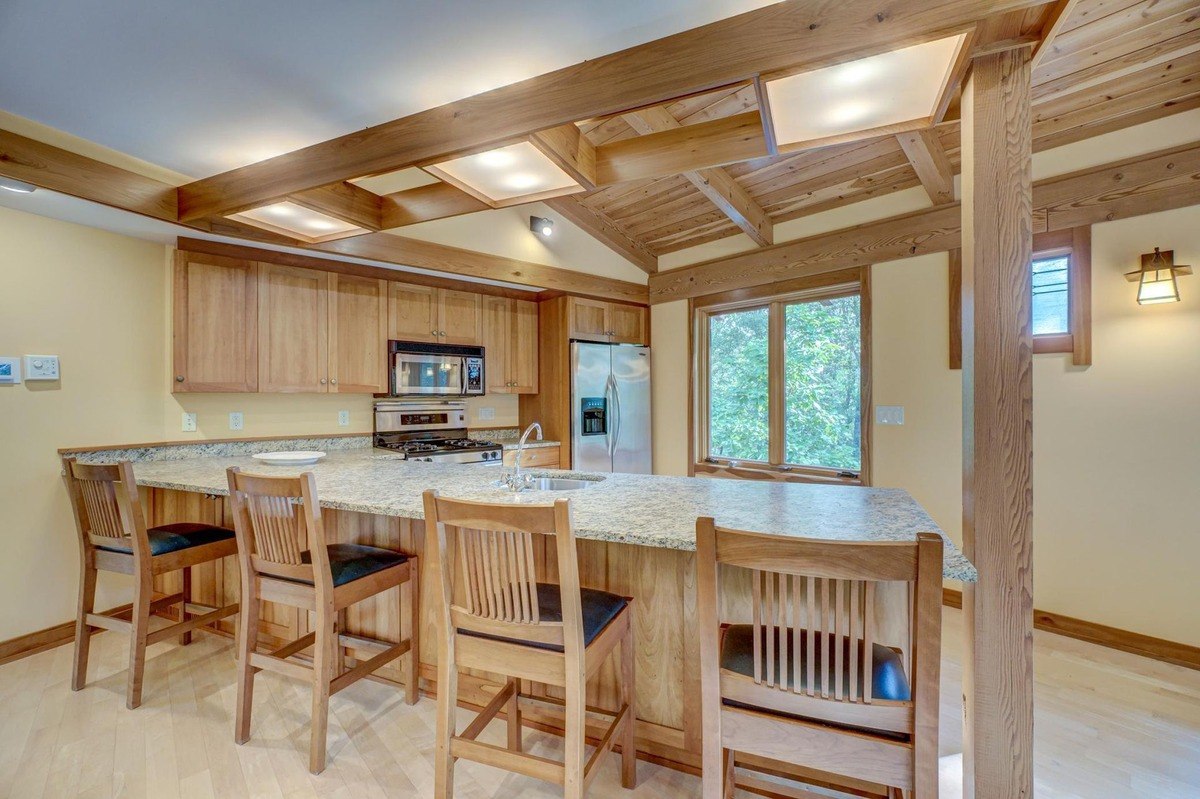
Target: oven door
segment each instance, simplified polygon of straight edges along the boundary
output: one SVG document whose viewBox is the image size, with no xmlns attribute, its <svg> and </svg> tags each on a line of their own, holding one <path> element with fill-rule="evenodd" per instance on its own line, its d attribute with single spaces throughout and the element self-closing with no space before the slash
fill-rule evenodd
<svg viewBox="0 0 1200 799">
<path fill-rule="evenodd" d="M 391 394 L 396 395 L 460 395 L 464 393 L 465 370 L 464 357 L 457 355 L 446 355 L 394 352 L 391 356 Z"/>
</svg>

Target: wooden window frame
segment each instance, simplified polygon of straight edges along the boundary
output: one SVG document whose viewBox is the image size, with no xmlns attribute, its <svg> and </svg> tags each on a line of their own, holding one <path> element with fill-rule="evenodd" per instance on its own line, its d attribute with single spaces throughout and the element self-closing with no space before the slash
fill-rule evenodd
<svg viewBox="0 0 1200 799">
<path fill-rule="evenodd" d="M 1068 277 L 1069 333 L 1034 335 L 1032 340 L 1034 354 L 1055 353 L 1071 354 L 1074 366 L 1090 366 L 1092 362 L 1091 297 L 1091 225 L 1034 234 L 1031 261 L 1062 255 L 1069 256 Z M 950 305 L 949 364 L 951 369 L 962 369 L 962 295 L 961 250 L 951 250 L 949 265 L 949 301 Z"/>
<path fill-rule="evenodd" d="M 695 298 L 689 301 L 689 474 L 733 478 L 850 485 L 870 485 L 872 437 L 871 429 L 871 311 L 870 266 L 863 266 L 747 289 L 742 289 Z M 801 300 L 828 299 L 854 295 L 860 297 L 861 369 L 860 400 L 860 468 L 855 477 L 845 477 L 842 469 L 801 466 L 783 463 L 784 441 L 782 434 L 769 438 L 769 462 L 753 462 L 734 459 L 708 460 L 708 317 L 718 313 L 778 306 L 779 311 L 771 315 L 769 336 L 782 338 L 784 321 L 783 306 Z M 784 425 L 783 350 L 778 346 L 769 348 L 769 400 L 770 430 L 783 431 Z"/>
</svg>

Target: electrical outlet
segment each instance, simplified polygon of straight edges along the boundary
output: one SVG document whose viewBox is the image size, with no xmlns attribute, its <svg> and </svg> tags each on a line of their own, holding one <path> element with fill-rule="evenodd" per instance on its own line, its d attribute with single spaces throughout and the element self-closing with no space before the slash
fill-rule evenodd
<svg viewBox="0 0 1200 799">
<path fill-rule="evenodd" d="M 338 412 L 338 426 L 345 427 L 350 425 L 350 412 L 347 410 L 342 410 Z"/>
<path fill-rule="evenodd" d="M 495 420 L 495 409 L 492 407 L 481 407 L 478 411 L 478 419 L 485 421 Z"/>
<path fill-rule="evenodd" d="M 243 412 L 231 412 L 229 415 L 229 429 L 232 431 L 239 431 L 243 429 L 244 423 Z"/>
<path fill-rule="evenodd" d="M 875 407 L 875 418 L 876 424 L 883 425 L 893 425 L 898 426 L 904 424 L 904 410 L 903 406 L 880 406 Z"/>
<path fill-rule="evenodd" d="M 197 429 L 197 417 L 195 413 L 183 412 L 182 417 L 182 432 L 195 432 Z"/>
</svg>

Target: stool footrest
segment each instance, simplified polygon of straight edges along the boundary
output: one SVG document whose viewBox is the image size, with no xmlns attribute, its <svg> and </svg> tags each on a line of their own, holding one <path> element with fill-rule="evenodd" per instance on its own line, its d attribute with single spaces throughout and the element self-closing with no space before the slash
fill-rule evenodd
<svg viewBox="0 0 1200 799">
<path fill-rule="evenodd" d="M 453 737 L 450 743 L 451 757 L 461 758 L 510 771 L 555 784 L 562 785 L 565 780 L 565 768 L 563 764 L 552 760 L 476 741 Z"/>
<path fill-rule="evenodd" d="M 147 645 L 151 645 L 167 638 L 172 637 L 215 622 L 239 612 L 239 605 L 235 603 L 212 611 L 203 615 L 194 617 L 152 632 L 147 637 Z"/>
<path fill-rule="evenodd" d="M 411 642 L 406 640 L 389 648 L 336 677 L 330 683 L 330 696 L 334 695 L 350 685 L 410 650 Z"/>
</svg>

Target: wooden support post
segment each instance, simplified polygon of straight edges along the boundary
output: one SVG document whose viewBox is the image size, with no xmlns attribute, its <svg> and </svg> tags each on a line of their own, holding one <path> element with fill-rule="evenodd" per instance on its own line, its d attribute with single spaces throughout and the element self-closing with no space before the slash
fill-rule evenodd
<svg viewBox="0 0 1200 799">
<path fill-rule="evenodd" d="M 1032 487 L 1032 361 L 1030 264 L 1032 243 L 1030 68 L 1028 49 L 1021 48 L 975 58 L 962 103 L 962 215 L 963 339 L 964 551 L 979 569 L 979 581 L 964 590 L 966 645 L 964 664 L 964 795 L 976 799 L 1030 799 L 1033 794 L 1032 761 L 1033 707 L 1032 639 L 1033 623 L 1031 535 Z"/>
</svg>

